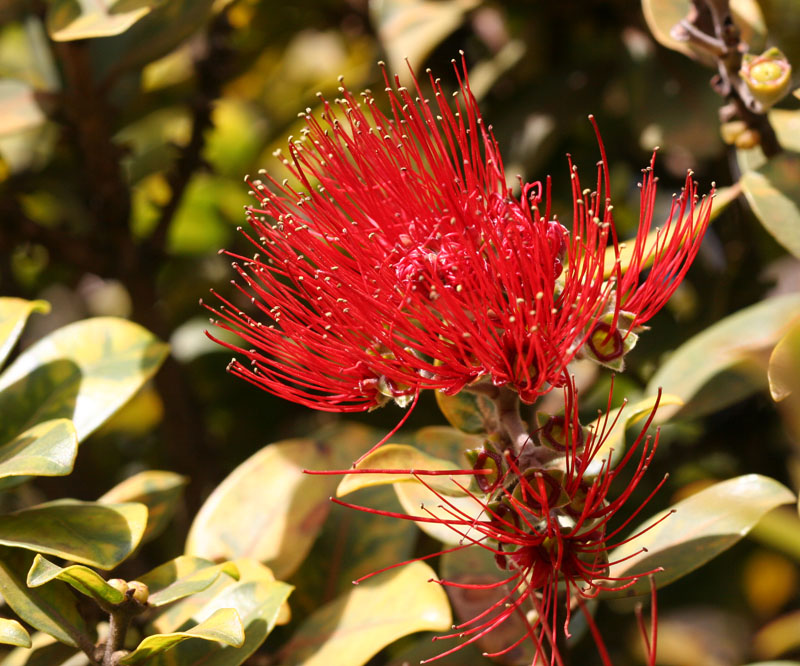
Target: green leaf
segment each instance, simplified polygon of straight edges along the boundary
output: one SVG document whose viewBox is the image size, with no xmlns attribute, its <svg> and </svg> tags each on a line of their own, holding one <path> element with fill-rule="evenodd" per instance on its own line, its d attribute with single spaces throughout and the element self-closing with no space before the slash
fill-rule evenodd
<svg viewBox="0 0 800 666">
<path fill-rule="evenodd" d="M 129 555 L 141 539 L 147 521 L 147 510 L 144 505 L 133 503 L 109 505 L 65 499 L 46 503 L 12 513 L 0 516 L 0 544 L 49 554 L 104 569 L 110 569 L 116 566 Z"/>
<path fill-rule="evenodd" d="M 451 627 L 452 618 L 446 594 L 439 584 L 430 581 L 436 573 L 424 562 L 414 562 L 392 572 L 379 575 L 353 588 L 349 593 L 322 607 L 304 622 L 281 652 L 278 661 L 284 666 L 300 665 L 309 666 L 361 666 L 384 647 L 401 637 L 417 631 L 442 631 Z"/>
<path fill-rule="evenodd" d="M 206 589 L 212 585 L 223 573 L 235 580 L 239 580 L 239 572 L 234 562 L 226 562 L 219 564 L 201 558 L 188 556 L 180 556 L 143 575 L 137 579 L 146 584 L 150 591 L 148 602 L 151 606 L 157 607 L 196 593 Z"/>
<path fill-rule="evenodd" d="M 78 645 L 73 638 L 79 634 L 89 634 L 88 628 L 77 608 L 77 599 L 63 582 L 53 581 L 39 588 L 31 589 L 26 585 L 26 575 L 31 566 L 34 554 L 22 550 L 0 547 L 0 589 L 7 604 L 23 620 L 35 628 L 48 634 L 62 642 L 72 646 Z"/>
<path fill-rule="evenodd" d="M 244 630 L 244 641 L 240 647 L 228 646 L 200 641 L 189 641 L 181 643 L 168 652 L 156 655 L 148 662 L 148 666 L 236 666 L 243 663 L 264 641 L 274 627 L 282 607 L 292 590 L 291 586 L 283 582 L 263 580 L 237 583 L 226 588 L 214 598 L 194 616 L 195 626 L 204 622 L 220 609 L 233 609 L 239 614 Z M 192 627 L 186 626 L 182 630 L 187 631 Z"/>
<path fill-rule="evenodd" d="M 156 2 L 152 0 L 50 0 L 47 18 L 47 29 L 51 38 L 56 41 L 68 41 L 113 36 L 125 32 L 135 23 L 148 14 Z"/>
<path fill-rule="evenodd" d="M 8 645 L 30 648 L 31 644 L 30 634 L 16 621 L 12 619 L 0 618 L 0 643 Z"/>
<path fill-rule="evenodd" d="M 354 467 L 355 470 L 375 469 L 388 470 L 400 470 L 404 469 L 425 471 L 448 470 L 458 470 L 458 466 L 447 460 L 432 457 L 412 446 L 388 443 L 365 458 Z M 336 497 L 342 497 L 361 488 L 396 483 L 421 483 L 413 474 L 360 473 L 344 475 L 336 490 Z M 467 494 L 453 482 L 450 478 L 454 478 L 466 487 L 473 480 L 471 476 L 449 477 L 445 475 L 439 476 L 422 476 L 424 483 L 447 495 L 462 496 Z"/>
<path fill-rule="evenodd" d="M 755 474 L 750 474 L 714 484 L 651 518 L 634 530 L 639 536 L 615 549 L 609 556 L 610 561 L 615 563 L 610 567 L 609 578 L 617 578 L 639 575 L 662 566 L 664 571 L 656 574 L 656 585 L 662 587 L 689 573 L 736 543 L 752 529 L 764 515 L 777 506 L 796 501 L 794 494 L 784 486 L 773 479 Z M 649 580 L 645 576 L 626 590 L 602 593 L 604 597 L 635 596 L 649 592 Z M 666 515 L 673 511 L 673 515 L 661 520 Z M 644 547 L 648 552 L 640 552 Z"/>
<path fill-rule="evenodd" d="M 56 641 L 51 636 L 37 631 L 31 637 L 31 648 L 18 647 L 5 655 L 2 662 L 3 666 L 88 666 L 88 660 L 83 652 L 69 646 Z"/>
<path fill-rule="evenodd" d="M 243 625 L 236 610 L 232 608 L 221 608 L 215 612 L 206 620 L 183 632 L 177 632 L 169 634 L 158 634 L 146 637 L 131 653 L 120 660 L 121 664 L 136 664 L 147 660 L 153 656 L 171 649 L 187 639 L 199 639 L 221 643 L 235 647 L 242 647 L 245 638 Z"/>
<path fill-rule="evenodd" d="M 398 73 L 405 82 L 409 79 L 408 65 L 417 70 L 431 51 L 443 40 L 461 25 L 467 12 L 480 4 L 480 0 L 377 0 L 369 3 L 370 13 L 382 45 L 386 51 L 391 71 Z"/>
<path fill-rule="evenodd" d="M 484 419 L 481 415 L 494 416 L 494 407 L 492 401 L 485 396 L 466 391 L 462 391 L 453 395 L 449 395 L 437 390 L 435 395 L 438 406 L 449 423 L 454 427 L 466 433 L 485 433 Z"/>
<path fill-rule="evenodd" d="M 772 158 L 765 164 L 754 170 L 745 172 L 740 179 L 742 190 L 752 210 L 761 223 L 777 241 L 796 257 L 800 257 L 800 155 L 783 153 Z"/>
<path fill-rule="evenodd" d="M 279 579 L 288 577 L 303 561 L 330 509 L 329 499 L 340 479 L 336 476 L 304 474 L 304 469 L 339 469 L 349 467 L 353 459 L 376 441 L 372 430 L 344 425 L 315 441 L 308 439 L 287 440 L 269 445 L 241 464 L 213 491 L 196 516 L 191 527 L 184 552 L 216 561 L 250 557 L 268 565 Z"/>
<path fill-rule="evenodd" d="M 155 372 L 166 357 L 168 347 L 139 325 L 114 317 L 100 317 L 71 324 L 55 331 L 25 350 L 0 376 L 0 412 L 8 416 L 0 425 L 0 441 L 44 420 L 62 417 L 72 419 L 80 442 L 128 401 Z"/>
<path fill-rule="evenodd" d="M 752 381 L 736 393 L 729 386 L 726 391 L 716 392 L 707 403 L 691 406 L 690 402 L 706 383 L 720 373 L 746 360 L 757 351 L 770 347 L 787 331 L 793 318 L 800 316 L 800 295 L 789 294 L 766 300 L 727 317 L 692 338 L 676 350 L 651 378 L 646 389 L 646 394 L 655 394 L 659 387 L 666 393 L 679 397 L 691 408 L 693 414 L 704 413 L 731 403 L 757 389 L 759 383 Z M 664 409 L 661 418 L 667 418 L 669 413 L 676 410 Z"/>
<path fill-rule="evenodd" d="M 78 447 L 77 433 L 71 421 L 67 419 L 53 419 L 35 425 L 0 447 L 0 478 L 19 476 L 61 476 L 69 474 L 73 469 Z"/>
<path fill-rule="evenodd" d="M 602 445 L 598 450 L 594 458 L 587 468 L 585 474 L 587 476 L 596 476 L 601 470 L 610 456 L 611 465 L 612 469 L 619 461 L 626 450 L 625 433 L 627 428 L 647 418 L 652 411 L 656 401 L 656 396 L 643 399 L 631 405 L 622 406 L 608 416 L 608 423 L 615 423 L 614 427 L 610 429 Z M 657 424 L 665 420 L 661 415 L 667 405 L 675 405 L 679 406 L 683 404 L 680 398 L 676 396 L 662 394 L 659 404 L 659 409 L 653 420 L 653 424 Z M 606 415 L 601 415 L 587 426 L 596 433 L 606 419 Z"/>
<path fill-rule="evenodd" d="M 154 538 L 164 531 L 172 518 L 180 503 L 184 488 L 188 481 L 187 477 L 168 471 L 151 470 L 138 473 L 125 480 L 104 494 L 98 501 L 102 503 L 137 502 L 145 505 L 148 510 L 148 522 L 142 539 L 143 543 Z"/>
<path fill-rule="evenodd" d="M 50 562 L 43 557 L 37 554 L 27 575 L 27 585 L 32 588 L 41 586 L 55 579 L 60 580 L 68 584 L 79 592 L 96 600 L 110 604 L 118 604 L 125 600 L 125 596 L 122 592 L 108 584 L 105 579 L 91 569 L 80 565 L 73 565 L 62 568 Z"/>
<path fill-rule="evenodd" d="M 7 79 L 0 81 L 0 136 L 17 134 L 44 124 L 46 118 L 36 99 L 35 90 L 26 82 Z"/>
<path fill-rule="evenodd" d="M 34 312 L 45 314 L 50 311 L 50 304 L 43 300 L 32 301 L 16 298 L 0 298 L 0 365 L 4 362 L 13 348 L 21 333 L 30 314 Z M 5 118 L 4 114 L 1 114 Z"/>
<path fill-rule="evenodd" d="M 779 402 L 784 400 L 797 391 L 800 378 L 800 322 L 798 322 L 778 341 L 770 356 L 768 367 L 768 377 L 770 393 L 774 401 Z"/>
</svg>

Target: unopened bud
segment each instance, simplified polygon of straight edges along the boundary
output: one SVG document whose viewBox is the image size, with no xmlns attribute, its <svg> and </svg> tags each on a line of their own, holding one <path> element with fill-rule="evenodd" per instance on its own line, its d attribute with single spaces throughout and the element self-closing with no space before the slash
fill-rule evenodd
<svg viewBox="0 0 800 666">
<path fill-rule="evenodd" d="M 747 54 L 743 56 L 742 66 L 739 73 L 756 100 L 765 108 L 769 108 L 783 98 L 790 91 L 792 66 L 780 50 L 774 47 L 769 49 L 759 56 Z"/>
<path fill-rule="evenodd" d="M 134 580 L 128 583 L 128 589 L 134 590 L 133 591 L 132 597 L 141 604 L 146 604 L 149 598 L 149 589 L 147 585 L 139 581 Z"/>
<path fill-rule="evenodd" d="M 122 579 L 117 578 L 113 578 L 106 581 L 108 585 L 109 585 L 118 591 L 124 594 L 128 590 L 128 585 L 126 581 Z"/>
</svg>

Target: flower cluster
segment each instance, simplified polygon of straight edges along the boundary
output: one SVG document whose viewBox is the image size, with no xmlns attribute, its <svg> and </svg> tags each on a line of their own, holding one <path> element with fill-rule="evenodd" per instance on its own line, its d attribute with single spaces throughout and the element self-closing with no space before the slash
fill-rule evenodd
<svg viewBox="0 0 800 666">
<path fill-rule="evenodd" d="M 454 633 L 434 639 L 462 639 L 461 643 L 427 661 L 433 661 L 480 640 L 511 618 L 522 617 L 525 626 L 518 638 L 499 651 L 484 656 L 501 658 L 527 640 L 533 640 L 537 663 L 562 664 L 557 637 L 561 631 L 568 637 L 572 610 L 581 609 L 590 625 L 604 666 L 612 662 L 584 602 L 604 591 L 620 591 L 656 570 L 629 576 L 610 575 L 609 568 L 620 563 L 608 558 L 612 550 L 640 534 L 623 539 L 619 536 L 647 503 L 665 479 L 628 516 L 609 527 L 639 485 L 655 453 L 659 437 L 645 435 L 658 407 L 657 400 L 642 430 L 615 467 L 606 443 L 622 412 L 611 418 L 611 395 L 604 415 L 593 428 L 584 428 L 578 420 L 578 393 L 571 378 L 564 385 L 564 414 L 553 417 L 534 433 L 518 456 L 489 446 L 477 455 L 474 467 L 475 483 L 470 486 L 460 481 L 465 470 L 452 475 L 452 483 L 479 508 L 476 512 L 467 511 L 426 479 L 439 471 L 405 470 L 432 492 L 438 503 L 438 513 L 428 506 L 426 516 L 392 513 L 335 500 L 339 504 L 369 512 L 417 522 L 438 522 L 453 531 L 461 545 L 452 550 L 479 547 L 493 555 L 501 574 L 495 582 L 482 584 L 437 580 L 443 586 L 472 590 L 500 590 L 497 600 L 472 618 L 454 627 Z M 627 484 L 612 495 L 612 483 L 624 473 Z M 554 453 L 544 461 L 530 455 L 545 448 Z M 353 469 L 342 474 L 381 473 L 377 470 Z M 385 471 L 395 478 L 399 470 Z"/>
<path fill-rule="evenodd" d="M 343 412 L 372 409 L 392 399 L 404 405 L 425 388 L 454 393 L 481 379 L 513 389 L 526 404 L 564 382 L 566 365 L 579 354 L 619 369 L 641 326 L 661 308 L 680 281 L 698 247 L 710 214 L 710 198 L 699 203 L 691 174 L 655 240 L 650 235 L 657 183 L 651 167 L 644 172 L 640 230 L 628 251 L 617 240 L 610 200 L 605 152 L 594 190 L 582 189 L 576 168 L 570 163 L 574 212 L 569 231 L 551 214 L 549 181 L 524 185 L 516 198 L 509 187 L 492 130 L 482 119 L 464 70 L 457 70 L 461 87 L 451 102 L 438 80 L 430 76 L 433 101 L 426 98 L 417 79 L 411 91 L 385 75 L 387 114 L 368 90 L 359 100 L 343 86 L 334 103 L 321 97 L 318 117 L 307 110 L 302 138 L 290 140 L 288 156 L 283 161 L 292 179 L 280 182 L 267 174 L 249 182 L 257 203 L 246 208 L 252 233 L 244 233 L 256 249 L 252 257 L 228 253 L 240 278 L 237 287 L 257 309 L 250 313 L 223 297 L 213 310 L 216 325 L 235 333 L 246 347 L 220 342 L 250 362 L 233 359 L 229 371 L 279 396 L 318 409 Z M 631 256 L 623 267 L 622 252 Z"/>
</svg>

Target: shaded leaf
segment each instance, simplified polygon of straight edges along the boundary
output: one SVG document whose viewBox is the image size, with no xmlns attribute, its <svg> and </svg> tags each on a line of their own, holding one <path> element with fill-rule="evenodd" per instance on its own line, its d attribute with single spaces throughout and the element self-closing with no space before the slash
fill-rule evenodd
<svg viewBox="0 0 800 666">
<path fill-rule="evenodd" d="M 239 614 L 244 630 L 244 642 L 240 647 L 228 646 L 200 641 L 189 641 L 181 643 L 168 652 L 156 655 L 148 662 L 148 666 L 236 666 L 244 662 L 264 641 L 274 627 L 281 609 L 292 590 L 291 586 L 279 581 L 252 581 L 236 583 L 226 588 L 201 609 L 193 618 L 195 624 L 204 622 L 220 609 L 233 609 Z M 189 630 L 188 622 L 182 630 Z"/>
<path fill-rule="evenodd" d="M 744 309 L 723 319 L 692 338 L 675 351 L 650 379 L 646 390 L 647 394 L 655 394 L 659 388 L 682 399 L 689 406 L 692 399 L 708 381 L 721 372 L 747 359 L 756 351 L 772 346 L 786 331 L 792 318 L 800 316 L 800 297 L 795 293 L 769 299 Z M 742 393 L 722 393 L 714 396 L 712 403 L 702 406 L 707 410 L 723 406 L 742 397 Z M 666 418 L 675 409 L 665 408 L 661 418 Z M 754 382 L 750 391 L 758 386 Z"/>
<path fill-rule="evenodd" d="M 12 513 L 0 516 L 0 544 L 50 554 L 103 569 L 113 568 L 128 556 L 140 541 L 146 524 L 147 510 L 144 505 L 133 503 L 109 505 L 65 499 L 46 503 Z"/>
<path fill-rule="evenodd" d="M 68 41 L 113 36 L 124 32 L 148 13 L 156 2 L 152 0 L 52 0 L 49 4 L 46 23 L 49 36 L 56 41 Z"/>
<path fill-rule="evenodd" d="M 39 588 L 31 589 L 26 585 L 26 577 L 35 555 L 22 550 L 0 547 L 0 588 L 7 604 L 21 619 L 35 628 L 48 634 L 62 642 L 72 646 L 77 646 L 74 637 L 79 634 L 89 634 L 88 628 L 83 618 L 78 611 L 75 597 L 70 591 L 67 585 L 59 581 L 53 581 Z"/>
<path fill-rule="evenodd" d="M 8 645 L 23 647 L 27 648 L 31 647 L 31 640 L 27 631 L 16 621 L 12 619 L 0 618 L 0 643 Z"/>
<path fill-rule="evenodd" d="M 458 430 L 468 433 L 483 433 L 485 430 L 483 414 L 490 416 L 494 414 L 494 407 L 492 402 L 488 397 L 462 390 L 457 394 L 449 395 L 437 390 L 435 395 L 438 406 L 449 423 Z"/>
<path fill-rule="evenodd" d="M 355 470 L 377 469 L 384 470 L 401 470 L 405 469 L 425 471 L 448 470 L 457 470 L 458 466 L 447 460 L 432 457 L 410 445 L 388 443 L 384 445 L 376 451 L 365 458 L 355 466 Z M 390 474 L 384 473 L 345 474 L 336 490 L 336 497 L 342 497 L 361 488 L 396 483 L 420 483 L 414 475 L 405 473 Z M 450 495 L 462 495 L 467 494 L 452 482 L 451 477 L 444 476 L 421 476 L 425 483 L 440 492 Z M 454 477 L 465 486 L 468 486 L 472 477 Z"/>
<path fill-rule="evenodd" d="M 56 641 L 51 636 L 37 631 L 31 637 L 31 648 L 16 648 L 3 657 L 3 666 L 89 666 L 88 656 L 75 648 Z"/>
<path fill-rule="evenodd" d="M 69 474 L 73 469 L 78 447 L 77 433 L 71 421 L 67 419 L 53 419 L 35 425 L 0 447 L 0 478 L 16 476 L 61 476 Z"/>
<path fill-rule="evenodd" d="M 406 62 L 416 71 L 430 52 L 445 38 L 460 26 L 467 12 L 477 6 L 481 0 L 369 0 L 370 14 L 383 47 L 387 54 L 390 69 L 400 75 L 402 80 L 408 80 L 410 76 Z"/>
<path fill-rule="evenodd" d="M 169 348 L 142 327 L 126 320 L 110 317 L 99 317 L 74 323 L 57 330 L 25 350 L 0 376 L 0 411 L 14 417 L 0 425 L 1 433 L 19 432 L 46 418 L 64 417 L 73 420 L 80 442 L 123 405 L 155 372 L 166 357 Z"/>
<path fill-rule="evenodd" d="M 743 192 L 752 210 L 761 223 L 777 241 L 796 257 L 800 257 L 800 156 L 793 154 L 783 153 L 772 158 L 765 164 L 756 169 L 745 172 L 740 179 Z"/>
<path fill-rule="evenodd" d="M 245 638 L 243 625 L 236 610 L 232 608 L 221 608 L 213 613 L 208 619 L 183 632 L 177 632 L 169 634 L 158 634 L 146 637 L 131 653 L 120 660 L 121 664 L 136 664 L 147 660 L 153 656 L 171 649 L 187 639 L 199 639 L 221 643 L 235 647 L 242 647 Z"/>
<path fill-rule="evenodd" d="M 421 630 L 442 631 L 450 628 L 452 621 L 449 604 L 445 593 L 437 583 L 427 581 L 435 577 L 435 572 L 423 562 L 414 562 L 394 571 L 379 575 L 355 587 L 347 594 L 319 609 L 303 623 L 281 653 L 279 662 L 285 666 L 300 664 L 304 666 L 361 666 L 386 645 L 403 636 Z"/>
<path fill-rule="evenodd" d="M 620 546 L 608 556 L 613 563 L 608 574 L 612 578 L 625 577 L 644 573 L 662 566 L 664 571 L 656 575 L 656 585 L 662 587 L 696 569 L 737 542 L 750 531 L 767 512 L 780 505 L 796 501 L 794 494 L 784 486 L 773 479 L 755 474 L 751 474 L 717 483 L 691 496 L 648 520 L 632 532 L 641 535 Z M 621 591 L 601 593 L 605 597 L 620 596 L 633 596 L 649 592 L 649 581 L 645 576 L 631 587 Z M 656 524 L 664 516 L 671 511 L 675 513 Z M 648 552 L 638 552 L 645 547 Z"/>
<path fill-rule="evenodd" d="M 125 600 L 125 596 L 122 592 L 108 584 L 105 579 L 91 569 L 80 565 L 74 565 L 63 568 L 54 564 L 37 554 L 27 575 L 27 585 L 32 588 L 39 587 L 53 580 L 58 579 L 68 584 L 82 594 L 110 604 L 118 604 Z"/>
<path fill-rule="evenodd" d="M 343 425 L 316 440 L 306 439 L 287 440 L 269 445 L 252 456 L 233 471 L 211 494 L 195 517 L 187 539 L 185 553 L 217 561 L 249 557 L 268 564 L 278 578 L 286 578 L 298 567 L 308 552 L 330 509 L 329 499 L 340 479 L 336 476 L 305 475 L 303 469 L 346 469 L 358 454 L 368 449 L 373 440 L 373 430 Z"/>
<path fill-rule="evenodd" d="M 608 433 L 603 444 L 597 452 L 595 457 L 586 469 L 585 476 L 594 476 L 599 473 L 610 456 L 612 468 L 618 463 L 626 450 L 625 435 L 626 429 L 647 418 L 652 411 L 657 399 L 654 395 L 653 397 L 643 399 L 631 405 L 625 405 L 613 411 L 608 418 L 608 423 L 615 423 Z M 664 412 L 664 408 L 670 405 L 680 406 L 684 403 L 678 396 L 662 394 L 659 404 L 659 409 L 653 419 L 653 424 L 657 424 L 665 420 L 660 415 Z M 605 421 L 605 416 L 600 416 L 587 426 L 596 433 Z"/>
<path fill-rule="evenodd" d="M 187 477 L 168 471 L 149 470 L 141 472 L 130 477 L 105 493 L 98 501 L 102 503 L 137 502 L 145 505 L 148 510 L 148 522 L 141 541 L 145 542 L 159 535 L 166 527 L 172 518 L 179 505 L 185 485 L 189 482 Z"/>
<path fill-rule="evenodd" d="M 201 558 L 188 556 L 179 556 L 142 576 L 137 579 L 146 584 L 151 592 L 147 602 L 152 606 L 157 607 L 199 592 L 211 586 L 223 573 L 235 580 L 239 580 L 239 572 L 234 562 L 226 562 L 219 564 Z"/>
<path fill-rule="evenodd" d="M 30 314 L 37 312 L 44 314 L 49 312 L 50 304 L 42 300 L 32 301 L 16 298 L 2 297 L 0 301 L 0 365 L 5 361 L 19 337 Z M 0 115 L 5 120 L 5 112 Z"/>
</svg>

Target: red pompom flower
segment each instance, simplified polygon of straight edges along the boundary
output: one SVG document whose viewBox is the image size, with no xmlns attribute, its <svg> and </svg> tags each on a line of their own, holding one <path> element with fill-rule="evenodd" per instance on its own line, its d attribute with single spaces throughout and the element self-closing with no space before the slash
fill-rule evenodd
<svg viewBox="0 0 800 666">
<path fill-rule="evenodd" d="M 642 222 L 628 271 L 606 258 L 607 246 L 619 253 L 609 198 L 605 154 L 594 191 L 583 191 L 573 168 L 574 215 L 569 231 L 551 216 L 549 182 L 523 185 L 520 199 L 511 194 L 492 130 L 482 119 L 464 70 L 457 70 L 461 87 L 451 102 L 436 78 L 429 77 L 434 100 L 426 99 L 416 78 L 413 92 L 385 77 L 388 112 L 383 114 L 369 90 L 359 100 L 343 86 L 333 104 L 322 97 L 319 118 L 307 110 L 302 138 L 290 141 L 285 165 L 292 179 L 280 182 L 268 175 L 249 181 L 257 203 L 247 209 L 255 255 L 229 254 L 240 277 L 237 287 L 256 307 L 252 313 L 220 296 L 214 323 L 238 335 L 246 348 L 220 342 L 250 362 L 231 361 L 229 371 L 279 396 L 320 410 L 356 411 L 374 408 L 391 399 L 405 404 L 425 388 L 453 393 L 483 378 L 497 386 L 509 386 L 528 404 L 563 381 L 565 367 L 583 347 L 593 347 L 589 355 L 603 362 L 625 353 L 620 341 L 635 340 L 634 328 L 651 317 L 674 289 L 697 250 L 711 205 L 695 206 L 696 190 L 690 176 L 656 247 L 645 245 L 653 214 L 655 180 L 648 171 L 643 188 Z"/>
</svg>

